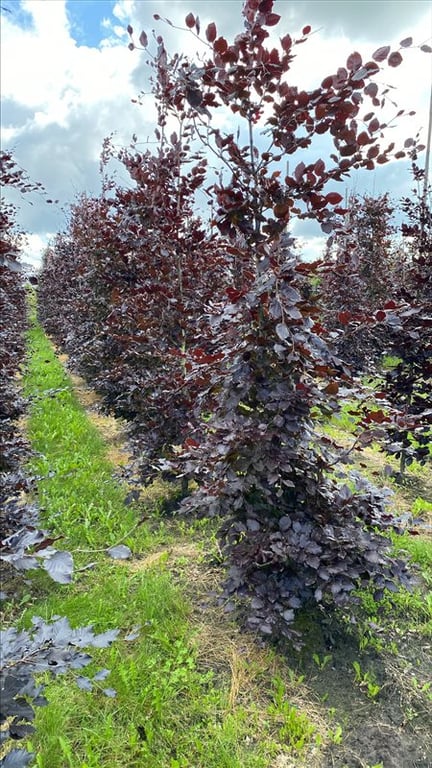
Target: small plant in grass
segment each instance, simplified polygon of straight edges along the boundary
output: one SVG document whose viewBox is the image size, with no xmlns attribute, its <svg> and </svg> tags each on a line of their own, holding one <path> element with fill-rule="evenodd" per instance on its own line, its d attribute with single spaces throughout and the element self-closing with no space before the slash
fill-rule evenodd
<svg viewBox="0 0 432 768">
<path fill-rule="evenodd" d="M 353 666 L 355 673 L 355 680 L 359 685 L 361 689 L 366 691 L 368 698 L 375 699 L 378 695 L 381 689 L 381 688 L 376 682 L 375 677 L 372 672 L 368 671 L 362 671 L 359 661 L 354 661 Z"/>
<path fill-rule="evenodd" d="M 300 752 L 309 744 L 314 741 L 314 737 L 316 737 L 316 728 L 310 721 L 306 714 L 299 712 L 298 708 L 290 703 L 286 688 L 283 682 L 280 678 L 273 679 L 272 703 L 268 708 L 269 714 L 276 716 L 281 722 L 278 732 L 281 740 L 295 750 Z"/>
<path fill-rule="evenodd" d="M 330 729 L 327 733 L 327 735 L 331 742 L 337 745 L 341 744 L 343 740 L 343 730 L 341 725 L 337 724 L 334 730 Z"/>
<path fill-rule="evenodd" d="M 382 359 L 381 360 L 381 367 L 385 370 L 390 370 L 396 367 L 400 361 L 400 358 L 390 355 L 384 355 Z"/>
<path fill-rule="evenodd" d="M 327 654 L 322 657 L 319 654 L 315 653 L 312 655 L 313 660 L 320 670 L 324 670 L 327 665 L 332 661 L 332 656 L 331 654 Z"/>
<path fill-rule="evenodd" d="M 414 517 L 424 515 L 432 515 L 432 503 L 421 497 L 417 497 L 414 501 L 412 508 L 412 514 Z"/>
</svg>

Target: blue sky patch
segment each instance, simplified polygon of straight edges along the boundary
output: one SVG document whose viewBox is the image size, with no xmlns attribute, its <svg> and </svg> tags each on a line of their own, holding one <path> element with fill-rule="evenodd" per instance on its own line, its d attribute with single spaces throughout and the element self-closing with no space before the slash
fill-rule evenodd
<svg viewBox="0 0 432 768">
<path fill-rule="evenodd" d="M 107 38 L 107 31 L 102 26 L 102 19 L 112 17 L 112 11 L 115 4 L 113 0 L 67 0 L 66 5 L 66 11 L 71 27 L 71 35 L 79 46 L 98 47 L 102 39 Z"/>
<path fill-rule="evenodd" d="M 17 25 L 23 29 L 33 29 L 33 18 L 31 14 L 23 8 L 21 0 L 2 0 L 1 5 L 1 11 L 13 24 Z"/>
</svg>

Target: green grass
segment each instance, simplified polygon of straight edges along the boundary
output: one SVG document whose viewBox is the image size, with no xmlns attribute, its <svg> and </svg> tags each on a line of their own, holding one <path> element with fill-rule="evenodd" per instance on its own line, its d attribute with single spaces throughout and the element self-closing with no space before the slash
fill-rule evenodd
<svg viewBox="0 0 432 768">
<path fill-rule="evenodd" d="M 61 537 L 56 548 L 72 550 L 77 569 L 73 585 L 54 584 L 44 572 L 36 572 L 23 594 L 8 606 L 11 617 L 20 615 L 19 624 L 28 627 L 34 614 L 48 620 L 56 615 L 66 615 L 73 626 L 92 624 L 97 632 L 120 627 L 121 635 L 111 648 L 92 651 L 93 663 L 82 672 L 86 677 L 102 667 L 112 670 L 104 685 L 117 690 L 116 698 L 107 698 L 98 689 L 88 693 L 75 686 L 74 671 L 56 679 L 43 676 L 49 705 L 37 710 L 36 733 L 26 746 L 35 751 L 37 768 L 245 768 L 267 768 L 277 754 L 301 755 L 321 741 L 316 727 L 305 713 L 294 712 L 280 688 L 277 700 L 272 694 L 274 656 L 270 651 L 257 653 L 255 671 L 261 687 L 255 701 L 255 684 L 251 681 L 233 698 L 238 671 L 234 673 L 226 648 L 220 648 L 224 664 L 216 660 L 213 664 L 204 659 L 199 637 L 205 617 L 197 617 L 187 584 L 189 566 L 196 566 L 196 559 L 179 557 L 172 574 L 167 563 L 169 548 L 193 535 L 212 537 L 207 525 L 163 521 L 155 510 L 148 525 L 137 525 L 142 511 L 139 505 L 128 507 L 123 503 L 128 490 L 113 478 L 113 468 L 106 457 L 107 447 L 79 404 L 70 381 L 40 326 L 29 331 L 29 356 L 24 378 L 25 392 L 30 401 L 27 429 L 35 453 L 28 470 L 38 476 L 36 493 L 44 525 Z M 121 540 L 132 547 L 134 563 L 113 561 L 103 550 Z M 150 567 L 144 567 L 145 558 L 154 551 L 163 553 Z M 139 636 L 128 643 L 123 637 L 138 624 Z M 217 642 L 231 643 L 232 626 L 227 618 L 227 635 Z M 237 654 L 243 677 L 249 664 Z M 289 685 L 288 667 L 280 673 Z M 201 542 L 196 547 L 199 556 Z"/>
<path fill-rule="evenodd" d="M 36 455 L 31 462 L 30 470 L 38 477 L 38 500 L 44 514 L 44 518 L 51 530 L 68 538 L 70 546 L 85 544 L 95 548 L 111 545 L 129 531 L 136 521 L 136 513 L 124 505 L 126 490 L 111 477 L 113 469 L 106 457 L 106 445 L 96 429 L 92 426 L 76 398 L 71 383 L 62 366 L 55 357 L 52 346 L 39 326 L 29 332 L 29 360 L 24 382 L 24 393 L 31 398 L 31 409 L 28 424 L 28 434 Z"/>
</svg>

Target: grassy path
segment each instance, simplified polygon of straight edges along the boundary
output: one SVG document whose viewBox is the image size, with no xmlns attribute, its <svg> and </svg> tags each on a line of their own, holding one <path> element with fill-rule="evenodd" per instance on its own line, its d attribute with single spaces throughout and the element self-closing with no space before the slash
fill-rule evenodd
<svg viewBox="0 0 432 768">
<path fill-rule="evenodd" d="M 319 713 L 307 717 L 295 705 L 303 685 L 269 652 L 255 647 L 246 637 L 237 643 L 237 630 L 218 615 L 207 620 L 191 601 L 177 573 L 188 571 L 192 580 L 197 569 L 205 572 L 203 547 L 209 532 L 198 529 L 194 546 L 184 525 L 164 522 L 154 513 L 149 525 L 136 526 L 141 510 L 124 505 L 126 489 L 113 478 L 113 467 L 106 458 L 107 446 L 78 402 L 70 380 L 41 329 L 36 326 L 29 334 L 29 357 L 24 386 L 31 403 L 27 429 L 35 454 L 30 469 L 38 476 L 37 493 L 45 524 L 63 539 L 56 546 L 73 551 L 77 571 L 73 585 L 53 584 L 44 573 L 35 575 L 36 595 L 28 597 L 22 620 L 26 626 L 33 615 L 67 615 L 73 626 L 91 624 L 99 631 L 120 627 L 122 637 L 139 624 L 139 635 L 132 643 L 120 639 L 110 648 L 95 652 L 95 668 L 108 667 L 112 672 L 101 688 L 107 685 L 117 690 L 116 698 L 106 698 L 101 692 L 80 690 L 69 675 L 46 683 L 49 706 L 38 711 L 37 732 L 30 747 L 37 752 L 37 768 L 265 768 L 290 765 L 289 756 L 296 755 L 296 766 L 309 762 L 321 744 Z M 117 562 L 101 551 L 121 540 L 135 553 L 132 561 Z"/>
</svg>

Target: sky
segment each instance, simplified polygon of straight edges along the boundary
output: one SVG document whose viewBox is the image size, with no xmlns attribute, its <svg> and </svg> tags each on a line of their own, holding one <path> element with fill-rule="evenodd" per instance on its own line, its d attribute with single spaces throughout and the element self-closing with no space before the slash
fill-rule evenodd
<svg viewBox="0 0 432 768">
<path fill-rule="evenodd" d="M 136 133 L 141 148 L 154 137 L 154 112 L 151 102 L 145 99 L 143 107 L 131 102 L 148 87 L 148 72 L 142 52 L 128 50 L 127 24 L 131 24 L 138 34 L 143 28 L 151 39 L 153 29 L 164 37 L 168 52 L 199 52 L 199 45 L 191 36 L 152 18 L 155 13 L 182 27 L 187 12 L 199 14 L 203 30 L 211 20 L 229 40 L 242 31 L 241 0 L 1 0 L 1 149 L 12 149 L 19 166 L 27 170 L 32 180 L 43 182 L 49 198 L 60 201 L 50 206 L 39 195 L 17 197 L 7 191 L 5 195 L 19 206 L 18 224 L 28 235 L 28 245 L 22 260 L 38 265 L 43 250 L 56 232 L 64 229 L 67 206 L 81 193 L 98 194 L 100 190 L 99 160 L 103 139 L 112 134 L 115 147 L 128 146 Z M 314 33 L 304 45 L 299 47 L 290 74 L 294 84 L 306 89 L 316 87 L 326 75 L 344 65 L 348 55 L 357 49 L 367 60 L 381 44 L 398 48 L 399 41 L 412 35 L 415 45 L 432 44 L 432 3 L 424 0 L 276 0 L 274 10 L 283 17 L 273 34 L 298 36 L 304 25 L 311 25 Z M 432 73 L 432 57 L 413 47 L 402 52 L 405 62 L 398 68 L 381 72 L 377 80 L 390 85 L 397 105 L 417 114 L 400 118 L 389 136 L 398 143 L 420 131 L 425 144 L 427 131 Z M 410 193 L 412 184 L 408 166 L 403 160 L 382 166 L 373 172 L 356 172 L 342 192 L 378 195 L 387 191 L 396 199 Z M 306 258 L 312 258 L 322 250 L 325 241 L 315 224 L 309 222 L 292 230 L 298 236 Z M 236 129 L 234 118 L 220 117 L 221 128 Z M 315 148 L 316 153 L 329 151 L 324 144 Z M 120 174 L 119 183 L 128 183 Z"/>
</svg>

